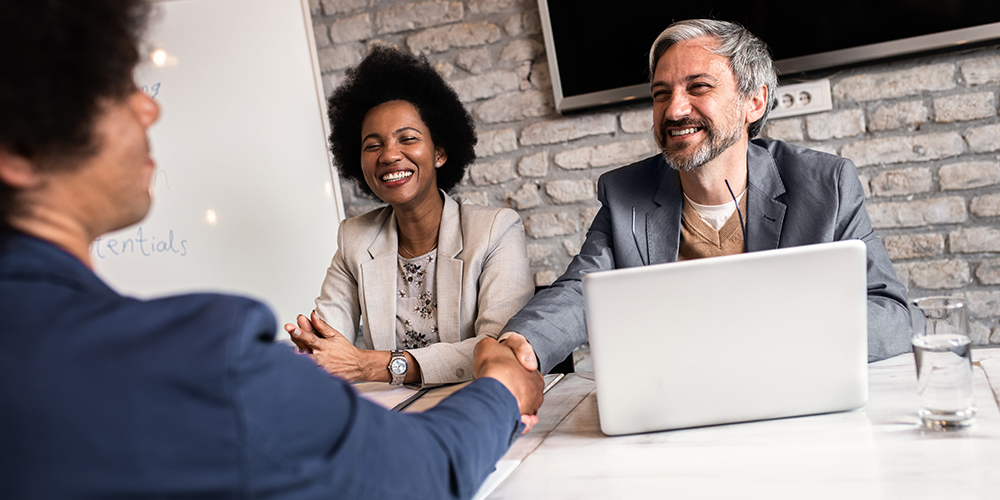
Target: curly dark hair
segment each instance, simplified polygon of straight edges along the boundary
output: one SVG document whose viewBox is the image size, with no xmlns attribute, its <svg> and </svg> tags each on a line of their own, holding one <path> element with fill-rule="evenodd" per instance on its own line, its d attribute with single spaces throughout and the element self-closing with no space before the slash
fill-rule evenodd
<svg viewBox="0 0 1000 500">
<path fill-rule="evenodd" d="M 329 138 L 335 166 L 343 177 L 354 180 L 369 197 L 377 199 L 364 178 L 361 166 L 361 128 L 365 116 L 370 109 L 388 101 L 403 100 L 413 105 L 428 128 L 434 145 L 447 151 L 448 160 L 437 172 L 438 187 L 448 192 L 461 181 L 469 165 L 474 162 L 477 138 L 473 119 L 460 100 L 457 94 L 434 69 L 424 57 L 418 57 L 388 46 L 375 46 L 358 65 L 347 70 L 344 82 L 333 92 L 328 101 L 328 114 L 332 131 Z"/>
<path fill-rule="evenodd" d="M 0 3 L 0 83 L 0 148 L 35 161 L 37 168 L 71 168 L 79 162 L 63 161 L 89 157 L 97 151 L 92 126 L 96 120 L 102 98 L 124 98 L 134 91 L 132 72 L 139 58 L 137 45 L 145 26 L 149 8 L 143 0 L 6 0 Z M 4 224 L 11 210 L 12 189 L 0 182 L 0 225 Z"/>
</svg>

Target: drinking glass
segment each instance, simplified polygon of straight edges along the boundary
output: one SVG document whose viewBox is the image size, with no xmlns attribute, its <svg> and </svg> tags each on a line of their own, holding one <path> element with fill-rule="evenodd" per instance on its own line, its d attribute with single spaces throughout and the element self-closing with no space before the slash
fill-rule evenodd
<svg viewBox="0 0 1000 500">
<path fill-rule="evenodd" d="M 971 349 L 966 306 L 962 300 L 951 297 L 928 297 L 912 301 L 910 309 L 913 328 L 912 344 L 916 363 L 919 403 L 919 415 L 925 427 L 935 430 L 954 430 L 967 427 L 975 423 L 977 412 L 974 399 Z"/>
</svg>

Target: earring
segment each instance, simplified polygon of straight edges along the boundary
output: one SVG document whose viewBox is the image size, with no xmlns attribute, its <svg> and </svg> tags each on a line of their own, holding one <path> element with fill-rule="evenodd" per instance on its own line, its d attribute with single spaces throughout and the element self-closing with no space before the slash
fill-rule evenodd
<svg viewBox="0 0 1000 500">
<path fill-rule="evenodd" d="M 439 160 L 436 164 L 437 167 L 440 167 L 441 166 L 441 162 Z"/>
</svg>

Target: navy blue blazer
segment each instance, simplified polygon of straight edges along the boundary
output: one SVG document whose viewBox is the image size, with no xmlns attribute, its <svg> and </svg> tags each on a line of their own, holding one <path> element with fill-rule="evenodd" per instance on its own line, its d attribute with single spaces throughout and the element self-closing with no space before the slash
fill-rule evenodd
<svg viewBox="0 0 1000 500">
<path fill-rule="evenodd" d="M 905 287 L 898 280 L 883 245 L 871 227 L 864 203 L 864 193 L 854 164 L 848 159 L 778 141 L 758 138 L 749 144 L 747 156 L 748 172 L 746 227 L 746 244 L 749 252 L 852 239 L 862 240 L 867 246 L 868 326 L 868 357 L 871 362 L 910 351 L 910 324 Z M 582 277 L 590 272 L 677 261 L 684 200 L 678 172 L 668 165 L 661 154 L 603 174 L 598 181 L 598 198 L 602 205 L 589 229 L 585 243 L 562 276 L 549 287 L 535 295 L 507 324 L 502 331 L 515 331 L 525 336 L 534 348 L 544 374 L 587 338 L 581 283 Z"/>
<path fill-rule="evenodd" d="M 246 298 L 215 294 L 194 294 L 143 301 L 118 295 L 74 257 L 40 239 L 0 231 L 0 497 L 22 499 L 195 497 L 200 498 L 470 498 L 521 429 L 516 400 L 503 385 L 492 379 L 478 380 L 424 414 L 392 414 L 362 398 L 347 383 L 322 371 L 310 359 L 275 341 L 276 322 L 266 306 Z"/>
</svg>

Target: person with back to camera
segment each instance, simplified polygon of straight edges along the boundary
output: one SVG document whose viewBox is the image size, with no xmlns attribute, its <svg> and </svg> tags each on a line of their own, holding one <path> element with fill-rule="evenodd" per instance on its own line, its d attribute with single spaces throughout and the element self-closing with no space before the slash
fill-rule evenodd
<svg viewBox="0 0 1000 500">
<path fill-rule="evenodd" d="M 868 361 L 874 361 L 910 351 L 906 290 L 898 280 L 882 243 L 872 228 L 864 205 L 864 193 L 853 162 L 848 159 L 769 139 L 753 139 L 762 129 L 769 111 L 774 107 L 777 78 L 766 44 L 743 27 L 726 21 L 697 19 L 674 22 L 653 42 L 649 58 L 653 104 L 653 133 L 661 154 L 603 174 L 598 183 L 598 198 L 602 205 L 579 252 L 559 279 L 534 297 L 505 327 L 500 339 L 514 348 L 525 367 L 545 372 L 587 339 L 581 280 L 589 272 L 853 239 L 863 240 L 867 248 Z"/>
<path fill-rule="evenodd" d="M 146 134 L 160 114 L 157 103 L 136 88 L 131 76 L 139 57 L 136 47 L 149 7 L 144 0 L 6 0 L 0 3 L 0 224 L 0 497 L 15 499 L 134 498 L 381 499 L 470 498 L 526 423 L 533 426 L 542 397 L 542 377 L 521 367 L 511 350 L 488 338 L 477 344 L 472 369 L 478 379 L 421 415 L 390 412 L 360 397 L 346 381 L 333 377 L 274 338 L 279 326 L 266 306 L 248 298 L 218 294 L 189 294 L 142 301 L 117 294 L 93 273 L 89 245 L 100 235 L 141 221 L 151 206 L 150 182 L 155 168 Z"/>
<path fill-rule="evenodd" d="M 366 194 L 389 205 L 342 222 L 338 234 L 338 246 L 310 319 L 300 315 L 296 324 L 284 325 L 295 343 L 329 371 L 348 380 L 433 385 L 466 381 L 472 377 L 472 351 L 479 340 L 487 336 L 496 337 L 507 320 L 527 302 L 534 290 L 520 217 L 511 209 L 478 206 L 446 193 L 459 183 L 475 157 L 476 138 L 473 120 L 454 91 L 426 60 L 386 46 L 375 46 L 359 64 L 347 71 L 345 80 L 329 97 L 330 142 L 335 164 L 342 176 L 355 181 Z M 365 350 L 354 347 L 361 326 Z"/>
</svg>

